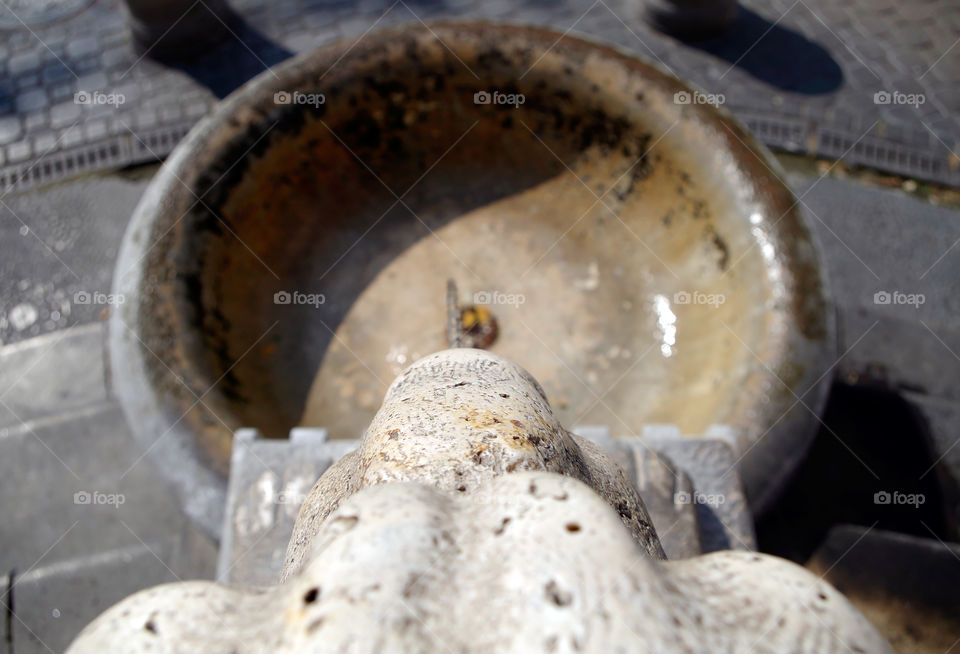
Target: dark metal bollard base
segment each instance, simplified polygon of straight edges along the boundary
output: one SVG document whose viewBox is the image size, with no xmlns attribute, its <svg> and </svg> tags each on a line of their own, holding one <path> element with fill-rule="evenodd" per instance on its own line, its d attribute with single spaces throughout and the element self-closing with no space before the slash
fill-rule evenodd
<svg viewBox="0 0 960 654">
<path fill-rule="evenodd" d="M 738 3 L 734 0 L 644 0 L 643 17 L 645 21 L 659 31 L 684 39 L 694 40 L 715 37 L 726 31 L 736 18 L 738 11 Z"/>
<path fill-rule="evenodd" d="M 141 55 L 147 55 L 156 60 L 166 63 L 178 63 L 194 59 L 214 49 L 231 36 L 231 30 L 240 23 L 240 18 L 224 0 L 207 0 L 198 3 L 177 1 L 167 2 L 160 0 L 126 0 L 127 17 L 131 30 L 136 51 Z"/>
</svg>

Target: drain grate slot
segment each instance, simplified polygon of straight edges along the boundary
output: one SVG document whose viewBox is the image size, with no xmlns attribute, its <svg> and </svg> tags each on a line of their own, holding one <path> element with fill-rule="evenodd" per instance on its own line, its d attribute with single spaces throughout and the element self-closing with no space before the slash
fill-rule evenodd
<svg viewBox="0 0 960 654">
<path fill-rule="evenodd" d="M 0 168 L 0 188 L 4 193 L 23 190 L 58 181 L 77 175 L 120 168 L 130 165 L 157 162 L 166 157 L 187 133 L 194 123 L 190 122 L 148 131 L 116 135 L 95 143 L 50 153 L 38 161 L 28 161 Z"/>
</svg>

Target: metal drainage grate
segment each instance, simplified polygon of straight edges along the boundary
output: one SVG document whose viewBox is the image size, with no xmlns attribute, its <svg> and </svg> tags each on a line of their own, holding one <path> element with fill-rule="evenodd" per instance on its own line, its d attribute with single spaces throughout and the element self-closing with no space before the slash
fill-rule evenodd
<svg viewBox="0 0 960 654">
<path fill-rule="evenodd" d="M 811 155 L 831 159 L 842 157 L 846 164 L 863 166 L 898 175 L 960 188 L 960 161 L 951 162 L 951 155 L 946 148 L 927 150 L 911 147 L 886 138 L 854 134 L 826 126 L 818 126 L 815 121 L 798 118 L 757 114 L 737 108 L 732 111 L 758 139 L 774 150 Z M 114 169 L 130 165 L 156 162 L 166 157 L 195 124 L 193 119 L 153 129 L 111 136 L 97 142 L 48 154 L 40 161 L 26 161 L 0 168 L 0 188 L 4 192 L 19 191 L 82 174 Z"/>
<path fill-rule="evenodd" d="M 788 117 L 752 114 L 748 111 L 734 110 L 734 114 L 745 123 L 753 134 L 771 148 L 788 152 L 807 154 L 828 159 L 842 158 L 845 164 L 863 166 L 898 175 L 960 188 L 960 162 L 951 162 L 951 153 L 944 147 L 933 144 L 927 149 L 912 147 L 890 139 L 873 136 L 863 136 L 828 126 L 818 125 L 815 121 Z"/>
<path fill-rule="evenodd" d="M 192 127 L 192 122 L 140 132 L 115 135 L 94 143 L 51 153 L 38 161 L 28 161 L 0 168 L 0 188 L 4 192 L 19 191 L 83 174 L 115 169 L 134 164 L 157 162 L 167 156 Z"/>
</svg>

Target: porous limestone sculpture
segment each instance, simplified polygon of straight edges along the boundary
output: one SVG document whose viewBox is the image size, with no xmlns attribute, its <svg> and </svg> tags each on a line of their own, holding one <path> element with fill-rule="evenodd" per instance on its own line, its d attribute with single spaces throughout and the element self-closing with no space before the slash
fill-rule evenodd
<svg viewBox="0 0 960 654">
<path fill-rule="evenodd" d="M 749 552 L 722 552 L 674 562 L 666 561 L 641 499 L 609 457 L 595 445 L 571 435 L 559 425 L 535 379 L 516 365 L 480 349 L 443 351 L 413 364 L 393 383 L 358 449 L 324 473 L 302 508 L 288 549 L 282 584 L 266 589 L 232 588 L 209 582 L 183 582 L 143 591 L 114 606 L 85 629 L 70 648 L 71 654 L 160 651 L 246 652 L 744 652 L 891 652 L 870 624 L 833 588 L 793 563 Z"/>
</svg>

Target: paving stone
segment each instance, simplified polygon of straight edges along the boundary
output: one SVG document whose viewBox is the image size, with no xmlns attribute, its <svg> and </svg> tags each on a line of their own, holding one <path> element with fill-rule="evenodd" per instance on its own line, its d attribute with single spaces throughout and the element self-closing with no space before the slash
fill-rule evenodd
<svg viewBox="0 0 960 654">
<path fill-rule="evenodd" d="M 50 111 L 51 127 L 55 129 L 76 123 L 80 118 L 82 114 L 82 106 L 73 102 L 68 102 L 53 106 Z"/>
<path fill-rule="evenodd" d="M 68 128 L 62 135 L 59 142 L 62 149 L 71 148 L 84 142 L 84 138 L 83 131 L 79 125 L 76 125 L 71 128 Z"/>
<path fill-rule="evenodd" d="M 141 109 L 137 114 L 133 126 L 142 129 L 148 129 L 157 126 L 157 114 L 155 111 L 148 109 Z"/>
<path fill-rule="evenodd" d="M 206 114 L 208 109 L 208 103 L 200 101 L 195 101 L 186 106 L 186 115 L 191 118 L 198 118 Z"/>
<path fill-rule="evenodd" d="M 40 81 L 39 76 L 35 74 L 28 74 L 17 78 L 16 85 L 18 89 L 25 89 L 37 86 Z"/>
<path fill-rule="evenodd" d="M 74 74 L 80 76 L 99 69 L 99 61 L 98 57 L 87 57 L 87 58 L 77 61 L 73 65 Z"/>
<path fill-rule="evenodd" d="M 11 163 L 14 163 L 29 159 L 33 152 L 31 145 L 29 141 L 21 141 L 10 145 L 7 147 L 7 156 Z"/>
<path fill-rule="evenodd" d="M 186 578 L 172 571 L 176 543 L 169 541 L 137 543 L 117 548 L 113 547 L 84 556 L 34 568 L 21 577 L 15 577 L 15 619 L 13 623 L 12 641 L 18 654 L 46 654 L 64 651 L 84 627 L 106 609 L 137 590 Z"/>
<path fill-rule="evenodd" d="M 110 135 L 115 136 L 122 135 L 126 136 L 130 131 L 130 125 L 133 119 L 132 116 L 125 114 L 109 121 L 109 125 L 108 129 Z"/>
<path fill-rule="evenodd" d="M 0 483 L 5 499 L 5 528 L 0 535 L 0 569 L 27 569 L 37 561 L 38 556 L 61 539 L 45 558 L 47 562 L 68 560 L 106 547 L 137 543 L 137 537 L 146 542 L 164 539 L 167 534 L 189 528 L 188 521 L 150 461 L 142 457 L 143 450 L 135 445 L 119 406 L 109 403 L 8 428 L 6 437 L 0 438 L 0 467 L 4 475 Z M 44 515 L 43 524 L 35 524 L 37 515 Z"/>
<path fill-rule="evenodd" d="M 10 75 L 15 76 L 36 71 L 40 64 L 40 56 L 39 52 L 29 52 L 12 56 L 7 63 L 7 68 Z"/>
<path fill-rule="evenodd" d="M 158 115 L 160 123 L 169 123 L 181 118 L 183 113 L 181 107 L 176 105 L 166 105 L 158 109 Z"/>
<path fill-rule="evenodd" d="M 123 64 L 132 65 L 136 58 L 133 54 L 127 47 L 120 46 L 108 49 L 101 54 L 101 64 L 103 69 L 109 69 L 114 68 Z"/>
<path fill-rule="evenodd" d="M 23 46 L 27 44 L 27 35 L 21 31 L 17 31 L 10 35 L 8 39 L 8 44 L 15 49 L 19 49 Z"/>
<path fill-rule="evenodd" d="M 45 67 L 42 72 L 43 84 L 54 84 L 68 80 L 73 78 L 73 73 L 65 66 L 58 62 L 56 63 Z"/>
<path fill-rule="evenodd" d="M 129 29 L 117 29 L 119 30 L 108 32 L 107 34 L 101 35 L 100 39 L 104 48 L 109 48 L 130 43 Z"/>
<path fill-rule="evenodd" d="M 0 118 L 0 146 L 9 143 L 20 137 L 23 132 L 23 127 L 18 116 L 4 116 Z"/>
<path fill-rule="evenodd" d="M 18 112 L 25 113 L 36 111 L 47 107 L 49 103 L 46 90 L 42 88 L 38 88 L 24 92 L 18 95 L 16 103 Z"/>
<path fill-rule="evenodd" d="M 102 72 L 98 71 L 90 74 L 81 76 L 76 82 L 76 87 L 78 90 L 93 91 L 100 91 L 104 90 L 108 83 L 107 76 Z"/>
<path fill-rule="evenodd" d="M 108 133 L 106 120 L 97 120 L 95 121 L 89 121 L 84 123 L 84 133 L 87 140 L 92 142 L 104 138 Z"/>
<path fill-rule="evenodd" d="M 100 47 L 98 41 L 95 37 L 81 37 L 69 41 L 67 45 L 67 53 L 70 57 L 78 59 L 98 52 Z"/>
<path fill-rule="evenodd" d="M 62 139 L 58 139 L 55 133 L 46 132 L 34 138 L 34 151 L 38 156 L 42 156 L 46 153 L 51 152 L 57 145 L 59 140 L 62 144 Z"/>
<path fill-rule="evenodd" d="M 122 85 L 116 86 L 112 89 L 114 93 L 122 94 L 125 99 L 125 103 L 130 107 L 135 107 L 139 102 L 141 94 L 141 88 L 136 84 L 127 79 Z"/>
<path fill-rule="evenodd" d="M 55 103 L 70 98 L 72 98 L 74 93 L 72 84 L 61 84 L 57 86 L 54 86 L 51 92 L 52 99 Z"/>
</svg>

